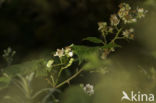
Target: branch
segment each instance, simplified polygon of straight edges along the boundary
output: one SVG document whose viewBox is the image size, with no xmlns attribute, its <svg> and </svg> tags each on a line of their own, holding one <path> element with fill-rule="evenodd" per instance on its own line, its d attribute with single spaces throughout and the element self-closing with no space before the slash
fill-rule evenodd
<svg viewBox="0 0 156 103">
<path fill-rule="evenodd" d="M 111 42 L 112 43 L 114 43 L 116 39 L 117 39 L 119 35 L 122 30 L 122 28 L 120 28 L 116 34 L 114 38 Z"/>
<path fill-rule="evenodd" d="M 55 88 L 58 88 L 62 86 L 67 83 L 68 83 L 73 79 L 79 75 L 83 70 L 83 68 L 82 68 L 72 76 L 66 80 L 56 86 Z"/>
</svg>

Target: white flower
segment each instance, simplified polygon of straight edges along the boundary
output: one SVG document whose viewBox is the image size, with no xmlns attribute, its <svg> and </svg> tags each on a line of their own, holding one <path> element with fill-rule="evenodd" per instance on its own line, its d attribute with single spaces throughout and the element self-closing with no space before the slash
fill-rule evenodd
<svg viewBox="0 0 156 103">
<path fill-rule="evenodd" d="M 141 8 L 136 9 L 138 10 L 138 13 L 143 13 L 145 11 L 143 10 L 145 9 Z"/>
<path fill-rule="evenodd" d="M 120 21 L 117 16 L 118 15 L 115 14 L 111 15 L 110 19 L 112 27 L 113 26 L 117 26 L 118 25 Z"/>
<path fill-rule="evenodd" d="M 127 30 L 123 31 L 122 35 L 127 38 L 132 39 L 134 38 L 133 31 L 134 33 L 134 29 L 132 28 L 128 29 L 125 29 Z"/>
<path fill-rule="evenodd" d="M 98 29 L 99 31 L 103 32 L 107 31 L 107 23 L 105 22 L 99 22 L 98 25 L 99 26 Z"/>
<path fill-rule="evenodd" d="M 56 56 L 60 57 L 64 56 L 64 49 L 63 48 L 61 49 L 57 49 L 57 52 L 53 55 Z"/>
<path fill-rule="evenodd" d="M 128 38 L 129 34 L 129 32 L 130 31 L 126 30 L 124 31 L 123 31 L 122 35 Z"/>
<path fill-rule="evenodd" d="M 68 56 L 71 57 L 73 56 L 73 52 L 72 51 L 68 53 Z"/>
<path fill-rule="evenodd" d="M 83 87 L 84 92 L 91 96 L 92 95 L 94 94 L 94 89 L 93 85 L 87 84 L 85 84 L 87 85 Z"/>
<path fill-rule="evenodd" d="M 121 19 L 123 20 L 125 24 L 130 23 L 134 23 L 138 20 L 137 19 L 132 17 L 132 15 L 127 15 Z"/>
<path fill-rule="evenodd" d="M 137 22 L 137 20 L 138 19 L 134 18 L 132 19 L 131 20 L 132 24 L 133 23 Z"/>
<path fill-rule="evenodd" d="M 137 10 L 138 14 L 138 18 L 140 18 L 145 17 L 145 13 L 146 13 L 144 9 L 142 8 L 138 8 Z"/>
<path fill-rule="evenodd" d="M 121 3 L 119 6 L 120 9 L 129 10 L 131 10 L 131 6 L 130 8 L 129 4 L 125 3 Z"/>
<path fill-rule="evenodd" d="M 68 57 L 72 57 L 73 55 L 73 54 L 72 50 L 70 46 L 66 46 L 68 47 L 65 47 L 65 55 Z"/>
<path fill-rule="evenodd" d="M 54 60 L 49 60 L 47 64 L 47 67 L 50 68 L 51 68 L 51 67 L 54 62 Z"/>
<path fill-rule="evenodd" d="M 129 11 L 125 11 L 125 9 L 121 9 L 118 11 L 118 15 L 121 19 L 122 18 L 129 14 Z"/>
<path fill-rule="evenodd" d="M 132 11 L 131 12 L 131 7 L 128 5 L 130 4 L 122 3 L 119 5 L 120 8 L 118 12 L 118 16 L 123 20 L 125 24 L 130 23 L 134 23 L 138 20 L 132 15 L 134 15 Z M 141 11 L 140 10 L 140 12 L 141 12 Z M 138 14 L 139 14 L 139 13 L 138 12 Z"/>
<path fill-rule="evenodd" d="M 129 10 L 130 12 L 131 8 L 129 5 L 130 4 L 122 3 L 119 5 L 119 9 L 120 8 L 118 12 L 118 16 L 122 19 L 126 17 L 125 16 L 129 15 Z"/>
</svg>

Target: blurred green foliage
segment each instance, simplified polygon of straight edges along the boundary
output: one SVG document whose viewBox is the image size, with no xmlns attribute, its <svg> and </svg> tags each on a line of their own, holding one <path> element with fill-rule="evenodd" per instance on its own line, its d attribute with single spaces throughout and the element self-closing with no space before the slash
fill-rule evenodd
<svg viewBox="0 0 156 103">
<path fill-rule="evenodd" d="M 92 99 L 91 101 L 91 97 L 84 93 L 84 91 L 78 86 L 74 86 L 66 90 L 64 94 L 63 95 L 63 100 L 62 98 L 61 103 L 91 103 Z"/>
<path fill-rule="evenodd" d="M 152 55 L 148 55 L 149 52 L 145 53 L 139 52 L 145 50 L 146 48 L 143 49 L 135 42 L 129 46 L 126 45 L 126 51 L 124 48 L 120 51 L 117 50 L 117 54 L 112 53 L 109 59 L 101 60 L 97 52 L 101 52 L 98 48 L 105 48 L 120 47 L 116 44 L 109 44 L 104 46 L 98 45 L 97 47 L 96 43 L 102 44 L 101 40 L 97 38 L 97 21 L 108 21 L 109 15 L 113 12 L 117 10 L 117 4 L 120 2 L 125 0 L 118 1 L 114 0 L 79 0 L 75 1 L 71 0 L 57 0 L 53 1 L 47 0 L 7 0 L 5 1 L 1 1 L 0 14 L 0 29 L 1 27 L 0 36 L 0 43 L 1 51 L 5 47 L 9 45 L 14 47 L 21 52 L 16 53 L 22 59 L 28 61 L 23 63 L 19 60 L 19 64 L 11 65 L 11 66 L 2 68 L 2 71 L 0 81 L 1 92 L 0 95 L 0 101 L 5 96 L 8 98 L 10 98 L 5 95 L 12 94 L 11 95 L 17 94 L 15 98 L 22 96 L 19 89 L 14 84 L 14 80 L 19 80 L 16 74 L 21 74 L 20 78 L 24 78 L 28 74 L 35 71 L 35 77 L 40 77 L 34 80 L 34 90 L 37 91 L 47 87 L 47 85 L 49 86 L 45 77 L 47 77 L 46 66 L 47 61 L 51 56 L 50 52 L 48 56 L 40 58 L 41 55 L 38 50 L 45 51 L 42 49 L 61 47 L 68 44 L 73 43 L 79 43 L 82 38 L 89 36 L 89 37 L 84 39 L 83 43 L 88 45 L 86 46 L 80 45 L 76 45 L 72 48 L 77 57 L 78 57 L 79 63 L 74 63 L 71 68 L 70 68 L 65 71 L 61 80 L 66 80 L 65 74 L 68 78 L 75 72 L 75 68 L 80 67 L 86 70 L 84 74 L 80 75 L 79 78 L 73 80 L 71 83 L 75 84 L 79 84 L 81 81 L 86 82 L 87 79 L 92 82 L 95 86 L 95 95 L 89 96 L 84 93 L 83 89 L 78 86 L 70 86 L 70 88 L 66 89 L 66 85 L 60 89 L 64 92 L 60 95 L 56 94 L 57 98 L 51 96 L 48 103 L 58 103 L 57 99 L 61 99 L 61 103 L 98 103 L 116 103 L 120 103 L 121 93 L 122 90 L 130 91 L 133 90 L 146 92 L 150 92 L 154 93 L 156 84 L 155 81 L 156 77 L 155 64 L 155 52 L 152 51 Z M 126 0 L 131 3 L 145 1 L 145 5 L 148 7 L 155 7 L 155 0 L 132 0 L 130 1 Z M 95 81 L 88 76 L 94 72 L 100 73 L 93 78 L 97 80 L 100 75 L 100 80 Z M 31 55 L 32 61 L 30 61 L 25 58 L 24 57 L 30 53 Z M 109 67 L 111 64 L 111 70 L 105 67 Z M 85 73 L 89 71 L 91 73 L 87 75 Z M 39 59 L 34 60 L 35 56 Z M 106 74 L 101 76 L 100 72 L 101 73 Z M 33 50 L 38 52 L 32 53 Z M 138 29 L 138 31 L 142 31 L 142 29 Z M 137 50 L 136 47 L 140 47 Z M 82 77 L 86 79 L 82 80 Z M 125 42 L 122 43 L 125 45 Z M 109 70 L 109 73 L 106 71 Z M 14 78 L 12 81 L 11 78 Z M 153 66 L 151 69 L 151 65 Z M 70 85 L 69 81 L 68 85 Z"/>
</svg>

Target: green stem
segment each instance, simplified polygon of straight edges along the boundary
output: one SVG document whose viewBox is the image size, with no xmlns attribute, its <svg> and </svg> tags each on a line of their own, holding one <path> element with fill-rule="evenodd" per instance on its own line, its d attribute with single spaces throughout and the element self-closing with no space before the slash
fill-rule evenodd
<svg viewBox="0 0 156 103">
<path fill-rule="evenodd" d="M 65 68 L 61 68 L 58 74 L 58 78 L 59 78 L 61 74 L 64 69 Z"/>
<path fill-rule="evenodd" d="M 119 30 L 117 26 L 115 26 L 115 29 L 118 31 Z"/>
<path fill-rule="evenodd" d="M 59 64 L 53 65 L 53 67 L 64 65 L 64 63 Z"/>
<path fill-rule="evenodd" d="M 103 37 L 104 41 L 104 44 L 108 44 L 107 43 L 106 37 L 104 32 L 102 32 Z"/>
<path fill-rule="evenodd" d="M 60 77 L 62 72 L 65 68 L 66 67 L 62 67 L 59 72 L 58 74 L 58 78 L 56 84 L 58 83 Z"/>
<path fill-rule="evenodd" d="M 116 34 L 114 38 L 114 39 L 111 40 L 111 43 L 114 43 L 116 39 L 117 39 L 119 35 L 122 30 L 122 28 L 120 28 Z"/>
<path fill-rule="evenodd" d="M 47 80 L 49 84 L 53 87 L 53 85 L 51 81 L 47 78 L 46 80 Z"/>
<path fill-rule="evenodd" d="M 61 63 L 62 65 L 62 57 L 59 58 Z"/>
<path fill-rule="evenodd" d="M 69 61 L 69 62 L 66 66 L 61 68 L 58 74 L 58 78 L 56 83 L 57 83 L 60 77 L 63 70 L 71 66 L 74 60 L 72 57 Z"/>
<path fill-rule="evenodd" d="M 125 37 L 119 37 L 115 40 L 120 39 L 125 39 Z"/>
<path fill-rule="evenodd" d="M 67 83 L 68 83 L 73 79 L 79 75 L 83 70 L 83 68 L 82 68 L 72 76 L 66 80 L 56 86 L 55 88 L 58 88 L 62 86 Z"/>
<path fill-rule="evenodd" d="M 56 83 L 55 85 L 54 77 L 52 75 L 50 76 L 52 81 L 52 86 L 55 87 Z"/>
</svg>

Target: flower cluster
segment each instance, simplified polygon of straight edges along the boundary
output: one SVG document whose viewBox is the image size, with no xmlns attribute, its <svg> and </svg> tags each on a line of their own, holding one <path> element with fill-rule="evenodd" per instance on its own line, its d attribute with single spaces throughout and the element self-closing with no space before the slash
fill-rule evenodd
<svg viewBox="0 0 156 103">
<path fill-rule="evenodd" d="M 54 56 L 63 57 L 64 55 L 64 49 L 63 48 L 61 49 L 57 49 L 56 54 L 55 52 Z"/>
<path fill-rule="evenodd" d="M 115 33 L 113 32 L 121 22 L 122 20 L 124 24 L 133 23 L 135 23 L 137 20 L 138 19 L 145 17 L 145 15 L 147 12 L 147 10 L 145 10 L 142 8 L 137 8 L 136 10 L 132 10 L 132 8 L 128 5 L 130 4 L 125 3 L 121 3 L 119 6 L 119 12 L 118 10 L 117 14 L 112 14 L 110 17 L 110 26 L 108 26 L 107 22 L 99 22 L 98 25 L 99 26 L 98 30 L 102 32 L 102 35 L 105 35 L 109 33 Z M 123 33 L 123 35 L 124 37 L 132 39 L 133 37 L 132 33 L 133 33 L 134 30 L 130 29 L 131 30 L 125 30 Z"/>
<path fill-rule="evenodd" d="M 58 56 L 60 58 L 64 56 L 71 57 L 73 56 L 73 51 L 72 53 L 71 47 L 67 46 L 69 47 L 65 47 L 65 50 L 64 48 L 60 49 L 57 49 L 56 54 L 55 52 L 54 56 Z"/>
<path fill-rule="evenodd" d="M 14 57 L 16 53 L 17 52 L 11 49 L 13 48 L 8 47 L 8 48 L 4 50 L 4 54 L 2 55 L 4 59 L 5 59 L 9 66 L 10 65 L 11 65 L 13 61 L 13 57 Z"/>
<path fill-rule="evenodd" d="M 119 9 L 120 8 L 118 12 L 118 16 L 119 16 L 122 21 L 123 19 L 123 21 L 125 24 L 130 23 L 135 23 L 139 17 L 140 20 L 140 18 L 145 17 L 145 15 L 147 12 L 147 10 L 145 10 L 142 8 L 137 8 L 137 10 L 132 10 L 130 6 L 128 5 L 130 4 L 122 3 L 119 5 Z"/>
<path fill-rule="evenodd" d="M 121 3 L 119 6 L 119 12 L 118 10 L 117 14 L 112 14 L 110 17 L 110 26 L 108 26 L 107 22 L 99 22 L 98 25 L 99 26 L 98 30 L 102 32 L 102 35 L 107 35 L 109 33 L 113 33 L 113 30 L 117 28 L 114 27 L 116 27 L 123 21 L 124 24 L 135 23 L 137 20 L 138 19 L 145 17 L 145 15 L 147 12 L 147 10 L 145 10 L 142 8 L 137 8 L 136 10 L 132 10 L 132 8 L 128 5 L 130 4 L 125 3 Z"/>
<path fill-rule="evenodd" d="M 123 37 L 131 39 L 134 39 L 134 30 L 135 29 L 132 28 L 124 30 L 122 34 L 123 36 Z"/>
<path fill-rule="evenodd" d="M 122 3 L 119 5 L 120 10 L 119 8 L 118 15 L 121 19 L 122 18 L 129 14 L 129 12 L 131 9 L 132 8 L 128 5 L 130 4 Z"/>
<path fill-rule="evenodd" d="M 137 10 L 138 16 L 137 14 L 138 18 L 146 17 L 145 16 L 145 14 L 149 11 L 142 9 L 144 8 L 138 8 Z"/>
<path fill-rule="evenodd" d="M 98 25 L 99 26 L 98 30 L 102 32 L 108 31 L 107 30 L 107 23 L 105 22 L 99 22 Z"/>
<path fill-rule="evenodd" d="M 138 20 L 136 18 L 132 16 L 132 14 L 135 15 L 137 14 L 133 14 L 136 12 L 131 12 L 131 7 L 128 5 L 130 4 L 122 3 L 119 5 L 119 9 L 120 8 L 118 12 L 118 16 L 123 20 L 125 24 L 130 23 L 134 23 Z"/>
<path fill-rule="evenodd" d="M 105 35 L 107 35 L 109 33 L 113 33 L 114 28 L 111 26 L 107 26 L 107 22 L 99 22 L 98 25 L 99 26 L 98 30 L 100 31 Z M 116 17 L 112 18 L 113 19 L 115 19 L 113 20 L 117 22 L 111 24 L 116 25 L 120 22 L 118 21 L 116 21 L 115 18 Z"/>
<path fill-rule="evenodd" d="M 79 85 L 83 88 L 84 92 L 88 94 L 90 96 L 94 94 L 94 86 L 90 84 L 86 84 L 84 87 L 84 84 Z"/>
<path fill-rule="evenodd" d="M 132 29 L 126 29 L 124 30 L 122 26 L 121 28 L 119 24 L 128 24 L 137 22 L 137 20 L 143 18 L 147 12 L 147 10 L 145 10 L 142 8 L 137 8 L 136 10 L 131 8 L 129 4 L 125 3 L 121 3 L 119 6 L 119 9 L 117 13 L 116 14 L 112 14 L 110 17 L 110 24 L 109 24 L 106 22 L 99 22 L 98 24 L 99 28 L 97 29 L 101 32 L 103 39 L 102 37 L 105 46 L 105 44 L 107 44 L 111 43 L 115 43 L 116 40 L 121 39 L 134 39 L 134 29 L 130 28 Z M 112 48 L 109 48 L 102 50 L 103 52 L 101 56 L 102 59 L 106 59 L 106 58 L 109 54 L 115 50 L 114 47 L 110 47 Z M 113 40 L 107 40 L 107 35 L 110 34 L 115 34 L 113 38 L 111 39 Z"/>
<path fill-rule="evenodd" d="M 116 14 L 112 14 L 110 18 L 111 24 L 113 26 L 117 26 L 120 22 L 120 21 Z"/>
<path fill-rule="evenodd" d="M 65 46 L 65 50 L 64 48 L 60 49 L 57 49 L 56 53 L 53 55 L 56 57 L 63 58 L 61 57 L 65 56 L 69 58 L 72 58 L 69 60 L 72 60 L 73 55 L 73 51 L 72 51 L 70 46 L 66 47 Z M 55 60 L 51 59 L 48 61 L 46 66 L 49 68 L 51 68 L 54 62 L 54 61 Z"/>
</svg>

